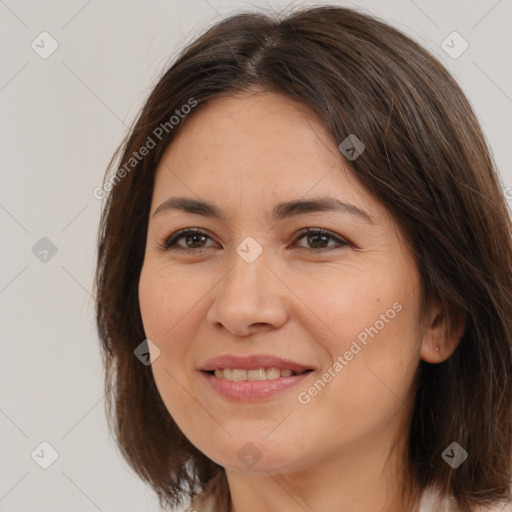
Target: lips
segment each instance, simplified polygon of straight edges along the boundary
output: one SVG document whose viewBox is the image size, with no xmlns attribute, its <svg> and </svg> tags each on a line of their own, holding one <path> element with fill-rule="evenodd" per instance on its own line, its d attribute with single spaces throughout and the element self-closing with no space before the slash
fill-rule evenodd
<svg viewBox="0 0 512 512">
<path fill-rule="evenodd" d="M 238 356 L 227 354 L 208 360 L 200 366 L 200 373 L 210 388 L 225 399 L 250 402 L 269 399 L 295 387 L 298 383 L 315 375 L 315 368 L 284 358 L 269 355 L 259 354 L 248 356 Z"/>
</svg>

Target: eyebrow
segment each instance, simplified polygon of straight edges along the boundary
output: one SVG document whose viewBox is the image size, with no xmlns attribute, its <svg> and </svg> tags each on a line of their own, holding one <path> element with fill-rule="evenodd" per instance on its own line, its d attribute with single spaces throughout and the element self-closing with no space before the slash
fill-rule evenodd
<svg viewBox="0 0 512 512">
<path fill-rule="evenodd" d="M 361 218 L 370 223 L 375 223 L 374 219 L 367 213 L 354 205 L 343 202 L 335 198 L 329 197 L 321 197 L 307 200 L 297 200 L 278 203 L 274 208 L 272 212 L 272 219 L 279 220 L 293 216 L 315 212 L 324 212 L 335 211 L 350 214 Z M 175 210 L 182 211 L 187 213 L 209 217 L 217 218 L 226 222 L 226 218 L 222 211 L 215 205 L 206 201 L 183 197 L 171 197 L 161 204 L 154 212 L 153 217 L 162 212 L 168 210 Z"/>
</svg>

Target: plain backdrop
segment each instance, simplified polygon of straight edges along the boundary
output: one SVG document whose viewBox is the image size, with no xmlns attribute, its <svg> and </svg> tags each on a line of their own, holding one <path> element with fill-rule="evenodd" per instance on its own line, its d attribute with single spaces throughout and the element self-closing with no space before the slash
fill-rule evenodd
<svg viewBox="0 0 512 512">
<path fill-rule="evenodd" d="M 252 2 L 212 0 L 163 1 L 93 0 L 40 1 L 0 0 L 1 65 L 0 70 L 1 133 L 0 138 L 1 163 L 0 214 L 2 237 L 0 284 L 1 329 L 0 464 L 0 512 L 159 511 L 155 498 L 126 465 L 108 434 L 104 411 L 102 369 L 91 294 L 96 252 L 96 233 L 102 202 L 94 197 L 91 191 L 101 184 L 106 165 L 160 73 L 178 51 L 211 24 L 239 10 L 280 9 L 291 2 Z M 508 0 L 376 0 L 332 3 L 359 7 L 388 21 L 424 45 L 449 68 L 469 98 L 482 125 L 503 180 L 503 190 L 512 185 L 511 151 L 512 115 L 512 2 Z M 455 59 L 443 50 L 442 42 L 455 31 L 459 34 L 450 46 L 468 44 L 468 49 Z M 311 5 L 315 2 L 292 2 L 296 5 Z M 40 467 L 56 458 L 46 470 Z"/>
</svg>

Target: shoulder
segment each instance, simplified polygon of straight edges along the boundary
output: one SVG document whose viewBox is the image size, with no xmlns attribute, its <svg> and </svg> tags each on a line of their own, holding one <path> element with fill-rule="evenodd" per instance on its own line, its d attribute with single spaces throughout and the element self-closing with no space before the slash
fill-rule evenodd
<svg viewBox="0 0 512 512">
<path fill-rule="evenodd" d="M 477 512 L 512 512 L 512 502 L 508 502 L 510 503 L 504 503 L 499 505 L 495 505 L 491 507 L 482 507 L 478 508 Z"/>
<path fill-rule="evenodd" d="M 420 504 L 420 512 L 430 512 L 435 509 L 441 512 L 459 512 L 460 510 L 453 501 L 454 498 L 446 498 L 443 500 L 440 499 L 439 494 L 434 488 L 430 487 L 424 491 Z M 512 512 L 512 502 L 500 502 L 502 503 L 490 506 L 480 506 L 474 508 L 475 512 Z"/>
</svg>

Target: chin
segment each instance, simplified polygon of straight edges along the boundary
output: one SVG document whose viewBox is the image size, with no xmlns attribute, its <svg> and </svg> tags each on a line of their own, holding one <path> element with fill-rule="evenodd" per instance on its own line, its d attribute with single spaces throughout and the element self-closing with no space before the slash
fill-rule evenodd
<svg viewBox="0 0 512 512">
<path fill-rule="evenodd" d="M 243 473 L 268 475 L 300 470 L 301 462 L 294 459 L 292 454 L 294 453 L 293 447 L 286 447 L 281 445 L 279 449 L 265 445 L 263 438 L 260 442 L 245 441 L 241 443 L 231 443 L 222 450 L 216 453 L 209 453 L 203 452 L 212 460 L 226 469 L 226 471 L 234 471 Z M 227 456 L 226 453 L 231 453 L 231 456 Z"/>
</svg>

